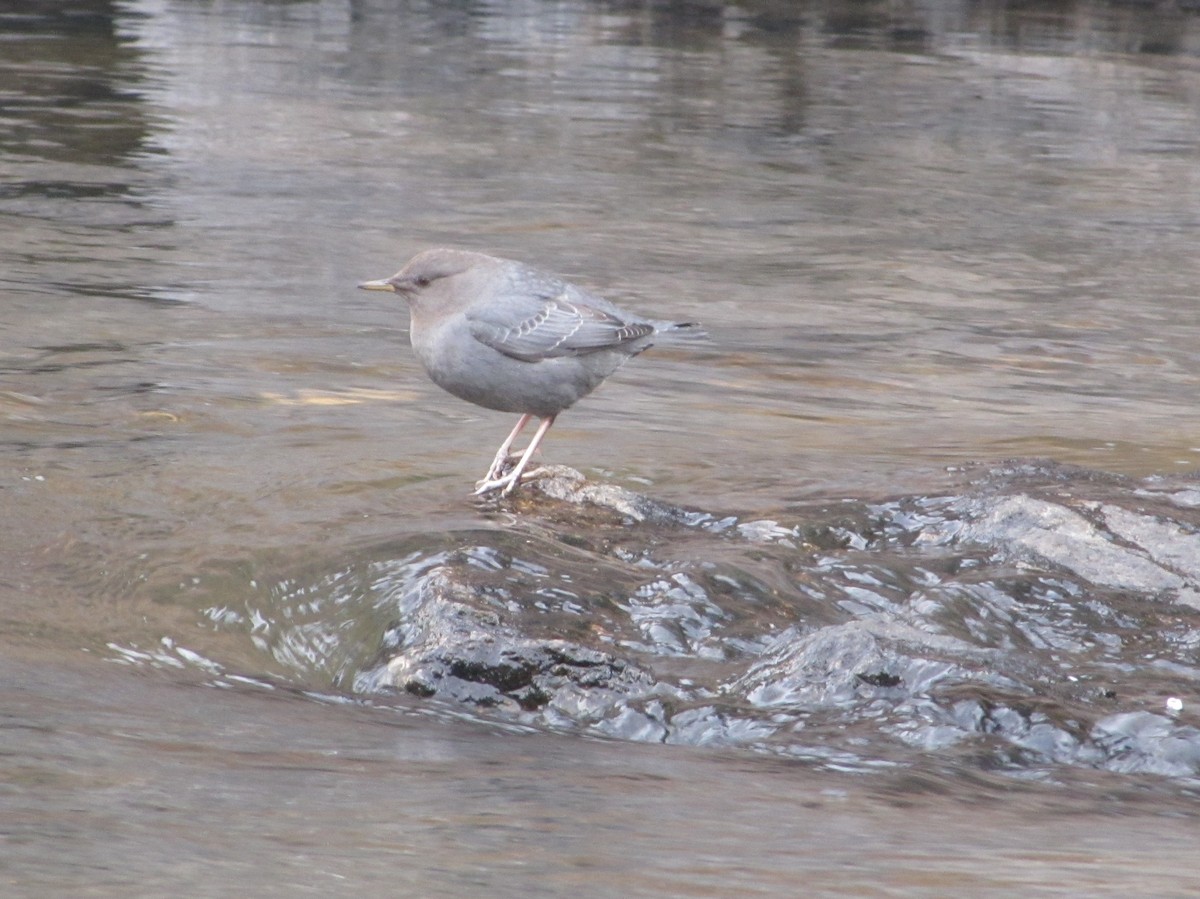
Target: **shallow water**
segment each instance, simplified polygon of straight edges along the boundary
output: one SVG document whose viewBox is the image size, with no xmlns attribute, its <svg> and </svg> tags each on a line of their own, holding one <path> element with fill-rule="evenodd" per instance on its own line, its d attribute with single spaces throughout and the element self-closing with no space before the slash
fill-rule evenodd
<svg viewBox="0 0 1200 899">
<path fill-rule="evenodd" d="M 1197 214 L 1200 204 L 1200 20 L 1189 11 L 1102 4 L 741 5 L 664 8 L 562 2 L 396 9 L 388 2 L 220 3 L 136 0 L 0 12 L 0 369 L 4 776 L 0 877 L 19 890 L 120 892 L 349 889 L 516 894 L 791 894 L 798 877 L 829 894 L 1188 893 L 1196 830 L 1196 566 Z M 406 345 L 404 309 L 352 287 L 439 243 L 495 251 L 555 270 L 649 316 L 703 320 L 710 343 L 648 352 L 557 422 L 545 458 L 697 512 L 690 525 L 596 521 L 542 500 L 477 505 L 467 494 L 511 422 L 444 396 L 422 378 Z M 647 675 L 648 692 L 526 708 L 473 682 L 422 699 L 388 678 L 431 662 L 394 655 L 405 604 L 435 570 L 476 581 L 513 634 L 605 652 Z M 821 645 L 865 654 L 816 678 Z"/>
</svg>

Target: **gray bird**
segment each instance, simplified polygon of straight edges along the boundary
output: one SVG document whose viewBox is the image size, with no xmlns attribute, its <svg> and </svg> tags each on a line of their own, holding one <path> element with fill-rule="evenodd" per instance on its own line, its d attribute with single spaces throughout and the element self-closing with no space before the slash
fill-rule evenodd
<svg viewBox="0 0 1200 899">
<path fill-rule="evenodd" d="M 676 323 L 643 319 L 554 276 L 517 262 L 469 251 L 440 248 L 421 252 L 390 278 L 360 283 L 359 289 L 397 292 L 408 301 L 411 320 L 410 336 L 415 355 L 433 382 L 457 397 L 488 409 L 521 414 L 516 426 L 501 445 L 484 479 L 476 484 L 476 496 L 499 489 L 506 496 L 516 487 L 531 457 L 559 414 L 589 393 L 630 358 L 649 348 L 655 334 L 696 328 L 695 323 Z M 511 471 L 504 471 L 514 441 L 533 417 L 541 420 L 532 440 Z"/>
</svg>

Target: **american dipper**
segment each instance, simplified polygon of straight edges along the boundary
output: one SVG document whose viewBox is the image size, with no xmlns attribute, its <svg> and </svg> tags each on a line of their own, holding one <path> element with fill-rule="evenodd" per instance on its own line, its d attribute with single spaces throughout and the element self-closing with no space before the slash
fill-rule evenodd
<svg viewBox="0 0 1200 899">
<path fill-rule="evenodd" d="M 515 427 L 501 445 L 484 479 L 476 483 L 476 496 L 499 489 L 506 496 L 516 487 L 531 457 L 559 414 L 589 393 L 631 357 L 650 347 L 653 335 L 696 327 L 694 323 L 676 323 L 643 319 L 554 276 L 515 261 L 467 251 L 439 248 L 418 253 L 393 277 L 358 284 L 360 289 L 392 291 L 408 300 L 411 320 L 410 336 L 415 355 L 433 382 L 457 397 L 486 408 L 522 414 Z M 511 471 L 504 473 L 509 451 L 523 428 L 535 417 L 541 420 L 532 440 Z"/>
</svg>

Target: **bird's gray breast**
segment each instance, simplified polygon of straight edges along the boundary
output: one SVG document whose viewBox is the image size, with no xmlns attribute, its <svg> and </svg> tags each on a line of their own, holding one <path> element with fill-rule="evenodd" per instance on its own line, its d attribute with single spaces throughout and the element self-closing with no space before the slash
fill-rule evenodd
<svg viewBox="0 0 1200 899">
<path fill-rule="evenodd" d="M 523 358 L 480 339 L 479 323 L 461 315 L 448 318 L 430 327 L 412 329 L 412 341 L 415 355 L 435 384 L 461 399 L 495 410 L 544 416 L 557 414 L 588 394 L 629 357 L 629 352 L 616 351 L 553 355 L 535 351 Z"/>
</svg>

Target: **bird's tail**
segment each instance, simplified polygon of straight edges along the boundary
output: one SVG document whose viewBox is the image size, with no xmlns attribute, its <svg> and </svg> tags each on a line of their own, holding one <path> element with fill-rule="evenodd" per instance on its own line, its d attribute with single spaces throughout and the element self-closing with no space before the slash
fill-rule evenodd
<svg viewBox="0 0 1200 899">
<path fill-rule="evenodd" d="M 699 322 L 684 322 L 654 321 L 653 324 L 657 335 L 661 335 L 672 340 L 689 340 L 707 339 L 709 335 Z"/>
</svg>

